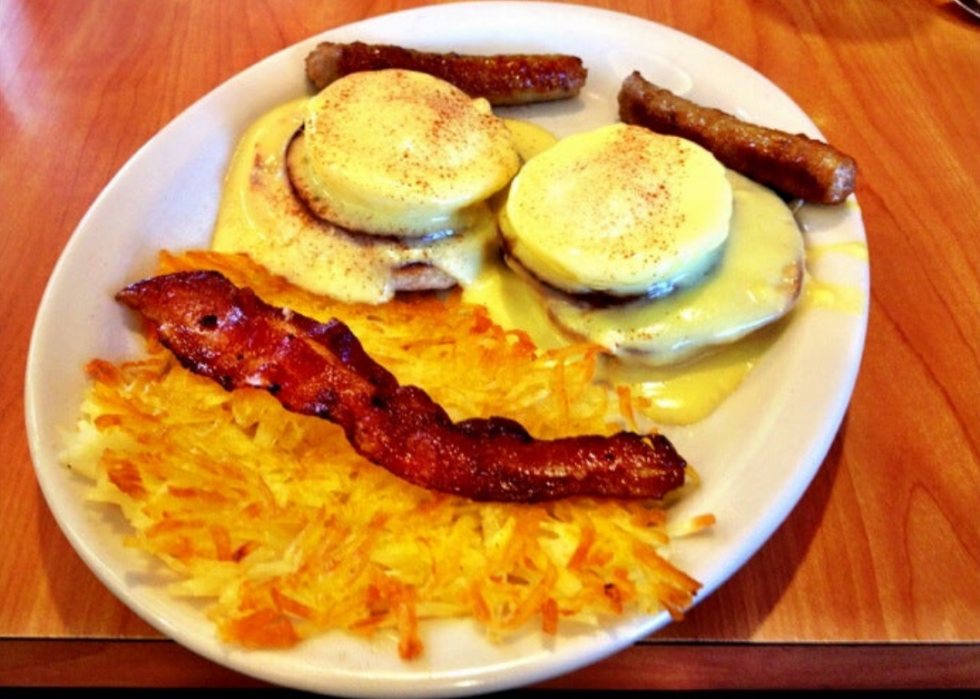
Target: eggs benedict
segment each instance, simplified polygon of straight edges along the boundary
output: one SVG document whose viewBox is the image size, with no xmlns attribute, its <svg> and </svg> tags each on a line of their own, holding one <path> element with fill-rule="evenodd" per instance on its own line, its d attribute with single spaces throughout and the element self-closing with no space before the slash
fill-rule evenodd
<svg viewBox="0 0 980 699">
<path fill-rule="evenodd" d="M 507 184 L 521 165 L 505 124 L 492 113 L 488 101 L 470 98 L 457 88 L 430 75 L 404 70 L 356 72 L 331 84 L 308 102 L 304 121 L 303 144 L 304 155 L 296 160 L 295 169 L 305 171 L 299 193 L 312 203 L 316 214 L 348 229 L 376 235 L 421 236 L 459 232 L 491 214 L 485 200 Z"/>
<path fill-rule="evenodd" d="M 242 139 L 231 168 L 211 248 L 219 252 L 245 252 L 272 271 L 309 290 L 351 302 L 382 303 L 403 290 L 442 289 L 472 281 L 496 246 L 496 219 L 486 200 L 507 185 L 522 163 L 507 128 L 484 99 L 473 99 L 453 86 L 431 76 L 404 70 L 387 70 L 351 74 L 335 82 L 311 98 L 292 101 L 258 120 Z"/>
<path fill-rule="evenodd" d="M 618 357 L 651 365 L 677 364 L 738 339 L 788 313 L 799 296 L 804 279 L 804 249 L 802 237 L 789 208 L 772 191 L 724 168 L 708 151 L 688 140 L 656 134 L 639 126 L 616 124 L 567 138 L 529 161 L 511 183 L 499 220 L 508 264 L 540 290 L 538 298 L 549 318 L 567 335 L 599 344 Z"/>
</svg>

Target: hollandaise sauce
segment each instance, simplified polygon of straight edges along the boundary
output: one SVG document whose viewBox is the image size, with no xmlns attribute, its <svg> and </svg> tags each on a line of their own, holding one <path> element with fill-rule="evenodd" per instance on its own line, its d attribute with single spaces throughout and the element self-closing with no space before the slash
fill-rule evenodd
<svg viewBox="0 0 980 699">
<path fill-rule="evenodd" d="M 862 312 L 867 302 L 867 297 L 863 289 L 852 285 L 847 285 L 819 279 L 812 275 L 805 289 L 805 293 L 801 303 L 810 307 L 844 313 L 857 314 Z M 825 255 L 842 255 L 866 263 L 868 259 L 868 249 L 866 243 L 858 241 L 827 243 L 808 246 L 806 252 L 808 268 L 813 268 Z"/>
<path fill-rule="evenodd" d="M 258 119 L 241 138 L 226 176 L 212 246 L 216 252 L 245 253 L 271 271 L 310 291 L 350 302 L 381 303 L 390 300 L 396 292 L 393 271 L 413 265 L 432 265 L 464 283 L 473 281 L 495 246 L 496 227 L 488 204 L 485 215 L 472 218 L 473 225 L 464 234 L 406 239 L 352 233 L 313 215 L 295 195 L 286 168 L 287 147 L 305 119 L 306 97 L 277 107 Z"/>
<path fill-rule="evenodd" d="M 626 386 L 634 400 L 635 408 L 652 422 L 668 425 L 691 424 L 707 417 L 736 389 L 778 337 L 787 318 L 761 329 L 734 343 L 713 350 L 698 358 L 675 365 L 660 366 L 610 359 L 599 366 L 597 380 L 608 382 L 610 386 Z M 567 345 L 570 339 L 551 320 L 536 291 L 516 277 L 515 273 L 500 263 L 495 263 L 482 272 L 475 283 L 464 290 L 463 297 L 465 301 L 486 307 L 494 321 L 505 328 L 523 330 L 541 349 L 551 349 Z"/>
<path fill-rule="evenodd" d="M 557 311 L 532 284 L 509 268 L 498 252 L 497 229 L 491 214 L 463 235 L 419 236 L 414 242 L 382 236 L 353 236 L 315 216 L 298 201 L 290 185 L 286 159 L 288 145 L 308 114 L 310 99 L 302 98 L 276 108 L 256 121 L 242 139 L 228 171 L 212 246 L 216 251 L 244 253 L 273 272 L 310 291 L 350 302 L 383 303 L 394 296 L 390 270 L 412 264 L 436 264 L 459 281 L 464 301 L 486 307 L 492 319 L 504 328 L 523 330 L 544 350 L 570 343 L 569 321 L 560 327 L 555 321 Z M 693 356 L 658 366 L 656 362 L 622 360 L 611 356 L 600 365 L 599 381 L 608 383 L 613 393 L 625 386 L 637 412 L 659 424 L 691 424 L 706 418 L 734 392 L 803 306 L 853 313 L 860 312 L 866 300 L 861 289 L 823 282 L 807 274 L 797 308 L 777 321 L 747 328 L 742 339 L 728 338 Z M 528 122 L 502 118 L 522 163 L 551 148 L 557 141 L 550 133 Z M 755 188 L 733 180 L 737 208 L 754 211 L 771 204 L 755 202 Z M 806 249 L 807 260 L 834 252 L 867 258 L 862 243 Z M 488 212 L 497 213 L 506 203 L 506 188 L 487 201 Z M 571 323 L 583 326 L 605 322 L 600 315 Z"/>
</svg>

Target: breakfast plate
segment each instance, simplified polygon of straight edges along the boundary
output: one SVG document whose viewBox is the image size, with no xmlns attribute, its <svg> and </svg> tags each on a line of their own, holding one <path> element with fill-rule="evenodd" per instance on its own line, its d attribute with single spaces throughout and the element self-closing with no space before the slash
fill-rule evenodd
<svg viewBox="0 0 980 699">
<path fill-rule="evenodd" d="M 272 107 L 309 92 L 302 61 L 319 40 L 399 44 L 429 50 L 471 53 L 562 52 L 582 56 L 590 74 L 580 98 L 565 102 L 508 108 L 503 114 L 533 121 L 560 137 L 618 121 L 615 99 L 622 79 L 634 70 L 679 94 L 763 124 L 820 138 L 818 128 L 788 96 L 756 71 L 710 45 L 666 27 L 620 13 L 552 3 L 496 2 L 441 5 L 396 13 L 337 28 L 278 52 L 213 90 L 157 134 L 126 164 L 85 215 L 54 269 L 40 307 L 32 337 L 26 376 L 26 421 L 37 478 L 50 509 L 77 553 L 115 595 L 165 635 L 217 663 L 282 686 L 343 696 L 452 696 L 496 691 L 548 679 L 607 657 L 670 623 L 668 614 L 623 619 L 596 630 L 562 633 L 545 641 L 533 632 L 493 645 L 466 622 L 439 622 L 425 627 L 426 653 L 422 660 L 400 661 L 389 639 L 365 640 L 332 633 L 285 651 L 247 651 L 220 643 L 201 606 L 169 597 L 153 563 L 123 544 L 127 524 L 111 508 L 85 503 L 85 483 L 58 462 L 66 431 L 73 426 L 86 385 L 82 367 L 92 356 L 117 360 L 138 354 L 144 345 L 112 298 L 117 289 L 155 267 L 159 249 L 207 248 L 215 220 L 224 172 L 240 135 L 252 121 Z M 704 484 L 673 508 L 676 519 L 711 511 L 718 520 L 712 531 L 677 543 L 671 561 L 703 583 L 699 600 L 711 594 L 754 554 L 791 511 L 821 465 L 845 413 L 861 361 L 866 327 L 869 275 L 866 255 L 847 253 L 865 246 L 860 210 L 853 199 L 837 208 L 805 206 L 798 214 L 809 247 L 829 250 L 808 263 L 813 278 L 854 292 L 860 301 L 844 311 L 815 304 L 802 308 L 740 388 L 705 421 L 664 431 L 698 470 Z"/>
</svg>

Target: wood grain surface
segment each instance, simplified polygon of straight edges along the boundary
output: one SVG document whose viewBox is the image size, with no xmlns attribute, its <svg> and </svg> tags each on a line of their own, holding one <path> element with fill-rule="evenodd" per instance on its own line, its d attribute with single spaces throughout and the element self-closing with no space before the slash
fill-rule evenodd
<svg viewBox="0 0 980 699">
<path fill-rule="evenodd" d="M 766 75 L 806 111 L 831 142 L 856 158 L 861 168 L 857 191 L 869 242 L 872 285 L 866 351 L 849 411 L 817 477 L 786 521 L 745 567 L 678 624 L 599 664 L 546 684 L 554 688 L 853 687 L 980 686 L 980 86 L 980 26 L 952 2 L 921 0 L 652 0 L 579 2 L 650 19 L 709 42 Z M 247 686 L 261 684 L 192 655 L 162 637 L 112 596 L 75 554 L 48 510 L 34 477 L 24 424 L 24 368 L 32 325 L 47 279 L 74 229 L 95 198 L 138 148 L 190 104 L 253 63 L 293 43 L 347 22 L 430 3 L 389 0 L 359 3 L 302 0 L 0 0 L 0 367 L 0 685 Z"/>
</svg>

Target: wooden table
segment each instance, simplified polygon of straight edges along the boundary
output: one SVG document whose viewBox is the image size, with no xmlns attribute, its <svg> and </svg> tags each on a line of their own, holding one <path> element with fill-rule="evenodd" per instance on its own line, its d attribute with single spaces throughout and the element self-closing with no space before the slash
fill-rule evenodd
<svg viewBox="0 0 980 699">
<path fill-rule="evenodd" d="M 800 104 L 832 142 L 861 163 L 858 192 L 871 251 L 872 284 L 870 322 L 863 365 L 846 419 L 814 482 L 784 524 L 741 571 L 679 624 L 594 666 L 548 682 L 550 688 L 876 687 L 980 687 L 980 127 L 980 26 L 950 1 L 710 0 L 601 1 L 587 3 L 652 19 L 709 42 L 764 73 Z M 6 685 L 91 686 L 254 686 L 262 683 L 213 664 L 166 640 L 117 601 L 90 573 L 58 529 L 35 482 L 23 424 L 23 376 L 29 336 L 41 293 L 64 244 L 99 192 L 140 146 L 192 102 L 254 62 L 290 44 L 344 23 L 424 3 L 407 0 L 358 4 L 311 0 L 0 0 L 0 167 L 0 276 L 2 421 L 0 431 L 0 683 Z"/>
</svg>

